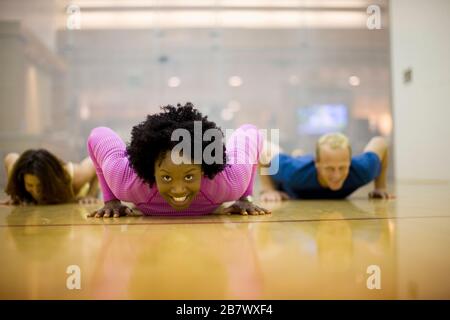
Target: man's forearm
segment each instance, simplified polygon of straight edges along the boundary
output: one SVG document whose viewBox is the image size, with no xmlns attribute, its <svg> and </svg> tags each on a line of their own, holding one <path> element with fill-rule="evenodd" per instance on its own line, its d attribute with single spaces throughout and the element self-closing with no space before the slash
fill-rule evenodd
<svg viewBox="0 0 450 320">
<path fill-rule="evenodd" d="M 260 175 L 261 187 L 261 191 L 263 191 L 276 190 L 275 184 L 274 184 L 270 175 Z"/>
<path fill-rule="evenodd" d="M 376 178 L 374 182 L 375 185 L 375 189 L 386 189 L 387 185 L 387 181 L 388 161 L 388 151 L 387 148 L 381 160 L 381 171 L 380 175 Z"/>
</svg>

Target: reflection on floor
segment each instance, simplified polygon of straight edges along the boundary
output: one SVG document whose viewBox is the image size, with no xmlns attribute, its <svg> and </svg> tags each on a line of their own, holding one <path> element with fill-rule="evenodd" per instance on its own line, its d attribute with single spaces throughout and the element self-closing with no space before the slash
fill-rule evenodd
<svg viewBox="0 0 450 320">
<path fill-rule="evenodd" d="M 16 207 L 0 206 L 0 299 L 141 299 L 323 299 L 393 299 L 450 298 L 450 184 L 410 184 L 397 186 L 395 192 L 398 198 L 390 201 L 370 201 L 366 199 L 367 190 L 362 190 L 347 201 L 289 201 L 273 207 L 271 216 L 234 216 L 216 215 L 194 218 L 165 218 L 129 217 L 112 220 L 90 219 L 85 217 L 88 211 L 96 208 L 71 205 L 40 207 Z M 81 288 L 69 290 L 79 279 Z"/>
</svg>

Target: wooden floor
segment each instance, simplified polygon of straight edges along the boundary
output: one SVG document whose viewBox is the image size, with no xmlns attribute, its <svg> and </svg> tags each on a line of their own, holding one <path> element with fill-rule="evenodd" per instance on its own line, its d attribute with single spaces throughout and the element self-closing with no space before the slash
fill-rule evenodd
<svg viewBox="0 0 450 320">
<path fill-rule="evenodd" d="M 370 201 L 366 199 L 367 189 L 362 190 L 347 201 L 289 201 L 274 207 L 271 216 L 234 216 L 217 215 L 193 218 L 171 218 L 129 217 L 112 220 L 88 219 L 85 215 L 94 208 L 72 205 L 17 208 L 0 206 L 0 299 L 142 299 L 348 299 L 407 299 L 450 298 L 450 184 L 398 184 L 394 190 L 398 198 L 390 201 Z M 81 289 L 68 289 L 67 280 L 79 275 Z M 376 275 L 380 276 L 381 289 L 368 289 L 367 282 L 372 283 Z M 379 266 L 379 274 L 368 274 L 368 266 Z M 67 273 L 69 266 L 79 266 L 72 275 Z"/>
</svg>

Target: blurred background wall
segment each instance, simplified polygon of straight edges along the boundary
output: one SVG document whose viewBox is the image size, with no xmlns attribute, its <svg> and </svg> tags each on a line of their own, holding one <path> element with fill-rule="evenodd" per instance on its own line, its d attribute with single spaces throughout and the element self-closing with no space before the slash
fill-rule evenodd
<svg viewBox="0 0 450 320">
<path fill-rule="evenodd" d="M 391 37 L 393 93 L 393 105 L 395 124 L 395 150 L 397 178 L 401 180 L 433 180 L 450 181 L 450 127 L 449 123 L 450 115 L 450 1 L 445 0 L 422 1 L 418 0 L 391 0 Z"/>
<path fill-rule="evenodd" d="M 90 0 L 69 1 L 63 0 L 1 0 L 0 5 L 0 155 L 33 147 L 46 147 L 65 160 L 79 160 L 86 155 L 85 142 L 91 128 L 101 125 L 110 126 L 127 141 L 132 126 L 145 119 L 146 114 L 157 112 L 162 105 L 191 102 L 225 129 L 249 122 L 267 129 L 280 129 L 280 143 L 287 152 L 298 149 L 306 153 L 313 151 L 315 141 L 321 134 L 331 131 L 342 131 L 350 136 L 355 152 L 360 152 L 373 135 L 382 135 L 391 140 L 394 126 L 392 118 L 391 89 L 389 4 L 387 0 L 374 1 L 356 0 L 259 0 L 126 1 Z M 370 29 L 367 24 L 371 14 L 367 9 L 375 4 L 380 12 L 380 28 Z"/>
</svg>

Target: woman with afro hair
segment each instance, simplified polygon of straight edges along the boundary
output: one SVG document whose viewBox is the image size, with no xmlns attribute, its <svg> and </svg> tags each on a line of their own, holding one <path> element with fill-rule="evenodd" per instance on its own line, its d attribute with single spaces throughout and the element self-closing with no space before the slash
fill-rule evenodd
<svg viewBox="0 0 450 320">
<path fill-rule="evenodd" d="M 116 133 L 105 127 L 99 127 L 92 130 L 87 143 L 88 151 L 95 167 L 104 199 L 104 207 L 90 213 L 88 217 L 118 217 L 129 214 L 133 211 L 120 201 L 131 202 L 145 215 L 182 215 L 186 216 L 211 214 L 225 202 L 234 201 L 232 205 L 221 211 L 225 213 L 256 214 L 265 214 L 271 212 L 254 204 L 251 200 L 255 175 L 263 145 L 263 139 L 254 125 L 243 125 L 232 134 L 225 147 L 223 140 L 223 133 L 216 125 L 198 111 L 190 102 L 183 106 L 179 104 L 175 107 L 170 105 L 162 107 L 162 112 L 147 116 L 146 120 L 132 128 L 130 144 L 126 145 Z M 188 133 L 188 149 L 178 150 L 180 142 L 173 137 L 177 129 Z M 215 161 L 205 159 L 205 155 L 210 148 L 211 142 L 221 147 L 213 152 Z M 221 134 L 206 138 L 211 130 Z M 201 158 L 197 157 L 201 146 Z"/>
</svg>

